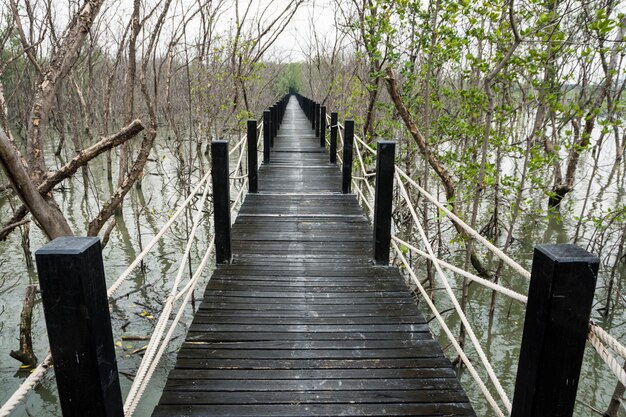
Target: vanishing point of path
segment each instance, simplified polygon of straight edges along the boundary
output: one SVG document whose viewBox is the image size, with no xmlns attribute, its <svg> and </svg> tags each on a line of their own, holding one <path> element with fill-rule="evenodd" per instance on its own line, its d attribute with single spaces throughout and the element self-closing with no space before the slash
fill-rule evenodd
<svg viewBox="0 0 626 417">
<path fill-rule="evenodd" d="M 397 268 L 376 266 L 372 262 L 372 228 L 353 195 L 342 195 L 340 168 L 329 164 L 328 157 L 296 100 L 292 97 L 271 154 L 271 163 L 259 169 L 259 194 L 248 194 L 232 229 L 234 259 L 231 264 L 218 265 L 208 285 L 202 302 L 172 370 L 154 416 L 381 416 L 475 416 L 449 362 L 432 336 Z"/>
</svg>

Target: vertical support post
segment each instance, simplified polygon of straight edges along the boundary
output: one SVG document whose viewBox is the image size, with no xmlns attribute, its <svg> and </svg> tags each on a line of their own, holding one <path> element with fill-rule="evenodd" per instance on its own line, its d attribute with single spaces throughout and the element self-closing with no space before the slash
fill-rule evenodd
<svg viewBox="0 0 626 417">
<path fill-rule="evenodd" d="M 534 253 L 527 307 L 511 416 L 516 417 L 546 416 L 555 417 L 571 417 L 573 413 L 589 322 L 599 263 L 599 258 L 575 245 L 567 244 L 536 245 Z"/>
<path fill-rule="evenodd" d="M 310 107 L 310 118 L 312 125 L 312 129 L 315 130 L 316 126 L 316 122 L 315 113 L 316 103 L 312 101 L 311 100 Z"/>
<path fill-rule="evenodd" d="M 98 237 L 60 237 L 50 242 L 35 253 L 48 336 L 55 369 L 56 381 L 63 416 L 123 417 L 123 407 L 108 304 L 106 283 L 100 243 Z"/>
<path fill-rule="evenodd" d="M 280 110 L 279 103 L 276 103 L 274 107 L 275 109 L 275 121 L 274 125 L 275 129 L 274 133 L 274 137 L 276 137 L 279 129 L 280 127 L 280 118 L 279 114 Z"/>
<path fill-rule="evenodd" d="M 227 141 L 220 140 L 211 142 L 211 151 L 212 161 L 211 166 L 213 189 L 214 215 L 215 242 L 216 258 L 216 263 L 229 263 L 232 257 L 231 244 L 231 223 L 229 166 L 228 143 Z"/>
<path fill-rule="evenodd" d="M 326 143 L 325 139 L 326 135 L 326 106 L 321 106 L 320 109 L 320 146 L 324 148 L 325 148 Z"/>
<path fill-rule="evenodd" d="M 271 106 L 269 107 L 270 115 L 270 147 L 273 148 L 274 144 L 274 138 L 276 133 L 275 118 L 275 110 L 276 112 L 275 106 Z"/>
<path fill-rule="evenodd" d="M 395 165 L 394 161 L 395 157 L 395 142 L 389 141 L 378 141 L 377 146 L 376 175 L 375 193 L 374 214 L 374 259 L 377 264 L 386 265 L 389 263 L 389 258 L 391 234 L 391 222 L 393 191 L 394 173 Z"/>
<path fill-rule="evenodd" d="M 345 120 L 344 127 L 344 140 L 343 153 L 342 176 L 342 193 L 347 194 L 351 192 L 352 175 L 353 155 L 354 127 L 354 120 Z"/>
<path fill-rule="evenodd" d="M 338 112 L 331 112 L 330 140 L 330 164 L 336 164 L 337 150 L 338 123 Z"/>
<path fill-rule="evenodd" d="M 315 122 L 315 133 L 316 137 L 320 137 L 320 104 L 316 102 L 315 107 L 315 112 L 314 116 Z"/>
<path fill-rule="evenodd" d="M 258 193 L 258 180 L 257 141 L 257 120 L 247 120 L 247 150 L 248 172 L 248 184 L 250 193 Z"/>
<path fill-rule="evenodd" d="M 270 111 L 266 109 L 263 113 L 263 163 L 267 164 L 270 163 L 270 154 L 271 146 L 270 131 L 271 133 L 270 126 L 271 122 L 270 121 Z"/>
</svg>

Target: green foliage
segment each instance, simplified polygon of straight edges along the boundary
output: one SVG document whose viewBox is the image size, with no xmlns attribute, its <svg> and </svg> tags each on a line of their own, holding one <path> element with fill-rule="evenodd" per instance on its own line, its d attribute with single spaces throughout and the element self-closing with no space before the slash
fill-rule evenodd
<svg viewBox="0 0 626 417">
<path fill-rule="evenodd" d="M 276 81 L 276 93 L 283 94 L 290 91 L 298 92 L 302 92 L 303 88 L 303 77 L 304 65 L 300 62 L 292 62 L 283 67 Z"/>
</svg>

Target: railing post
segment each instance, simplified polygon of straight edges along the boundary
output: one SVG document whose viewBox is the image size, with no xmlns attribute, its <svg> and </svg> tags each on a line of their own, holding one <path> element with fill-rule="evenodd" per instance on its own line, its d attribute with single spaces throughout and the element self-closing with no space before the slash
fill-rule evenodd
<svg viewBox="0 0 626 417">
<path fill-rule="evenodd" d="M 272 133 L 271 138 L 272 136 L 271 144 L 272 148 L 274 145 L 274 140 L 277 135 L 278 129 L 278 119 L 277 115 L 278 111 L 277 105 L 276 104 L 271 107 L 272 125 Z"/>
<path fill-rule="evenodd" d="M 247 146 L 248 174 L 248 184 L 250 193 L 258 193 L 257 150 L 257 120 L 248 120 L 247 125 Z"/>
<path fill-rule="evenodd" d="M 314 116 L 315 122 L 315 133 L 316 137 L 320 137 L 320 104 L 316 102 L 315 107 L 315 112 Z"/>
<path fill-rule="evenodd" d="M 37 251 L 36 260 L 46 324 L 55 371 L 56 381 L 63 416 L 123 417 L 123 407 L 108 304 L 106 283 L 100 243 L 98 237 L 59 237 Z"/>
<path fill-rule="evenodd" d="M 263 113 L 263 163 L 270 163 L 270 156 L 271 146 L 270 131 L 271 133 L 270 126 L 271 122 L 270 121 L 270 111 L 266 109 Z"/>
<path fill-rule="evenodd" d="M 270 147 L 273 148 L 274 144 L 274 140 L 276 132 L 275 119 L 275 106 L 271 106 L 269 107 L 270 115 Z"/>
<path fill-rule="evenodd" d="M 221 140 L 211 142 L 211 168 L 213 188 L 214 219 L 216 263 L 226 263 L 230 262 L 232 256 L 231 245 L 231 223 L 230 192 L 228 142 Z"/>
<path fill-rule="evenodd" d="M 310 118 L 312 125 L 312 130 L 315 130 L 316 126 L 316 121 L 315 112 L 316 104 L 315 102 L 311 102 L 310 106 L 310 110 L 311 114 L 310 113 Z"/>
<path fill-rule="evenodd" d="M 326 143 L 325 139 L 326 133 L 326 106 L 321 106 L 320 109 L 320 147 L 325 148 Z"/>
<path fill-rule="evenodd" d="M 336 164 L 337 143 L 338 127 L 338 112 L 331 112 L 331 116 L 330 139 L 330 164 Z"/>
<path fill-rule="evenodd" d="M 352 175 L 353 155 L 354 126 L 354 120 L 345 120 L 344 127 L 343 161 L 342 168 L 342 193 L 347 194 L 351 192 Z"/>
<path fill-rule="evenodd" d="M 377 146 L 376 175 L 374 213 L 374 259 L 377 264 L 386 265 L 389 263 L 389 258 L 391 234 L 391 225 L 392 205 L 394 176 L 395 142 L 389 141 L 378 141 Z"/>
<path fill-rule="evenodd" d="M 571 417 L 573 413 L 589 322 L 599 263 L 599 258 L 575 245 L 568 244 L 552 245 L 536 245 L 534 253 L 523 334 L 513 401 L 511 417 Z"/>
</svg>

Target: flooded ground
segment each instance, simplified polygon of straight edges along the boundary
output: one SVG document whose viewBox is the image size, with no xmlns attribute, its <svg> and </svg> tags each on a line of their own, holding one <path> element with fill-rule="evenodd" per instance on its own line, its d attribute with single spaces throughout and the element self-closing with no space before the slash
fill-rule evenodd
<svg viewBox="0 0 626 417">
<path fill-rule="evenodd" d="M 183 215 L 146 259 L 144 272 L 138 269 L 122 287 L 111 304 L 113 327 L 123 392 L 125 397 L 142 355 L 134 351 L 142 348 L 148 341 L 122 341 L 122 336 L 149 337 L 180 261 L 192 220 Z M 187 167 L 180 164 L 167 148 L 157 146 L 147 167 L 141 190 L 134 188 L 125 202 L 123 213 L 117 217 L 117 226 L 103 252 L 107 281 L 111 284 L 139 253 L 139 236 L 144 245 L 152 238 L 185 198 L 187 186 L 179 179 Z M 530 269 L 533 244 L 547 242 L 554 243 L 572 241 L 589 181 L 593 183 L 586 211 L 592 210 L 600 217 L 611 207 L 622 207 L 624 182 L 623 167 L 613 165 L 609 147 L 603 150 L 607 154 L 592 180 L 593 158 L 589 155 L 580 170 L 575 192 L 567 199 L 560 216 L 547 216 L 530 205 L 516 231 L 511 256 Z M 18 233 L 13 233 L 6 242 L 0 242 L 0 306 L 0 403 L 4 403 L 25 377 L 25 371 L 18 371 L 18 363 L 7 354 L 18 347 L 19 317 L 26 286 L 37 281 L 34 271 L 27 270 Z M 470 288 L 469 316 L 506 390 L 512 396 L 525 309 L 520 303 L 499 297 L 493 320 L 489 318 L 488 309 L 491 292 L 473 284 Z M 105 158 L 101 156 L 89 169 L 89 185 L 86 196 L 81 174 L 64 184 L 63 190 L 55 191 L 58 201 L 77 231 L 84 230 L 100 204 L 97 197 L 112 188 L 106 174 Z M 603 412 L 617 382 L 592 349 L 587 348 L 575 416 L 596 415 L 591 406 Z M 13 416 L 60 416 L 55 383 L 51 371 L 42 383 L 15 412 Z M 176 350 L 192 317 L 189 307 L 183 324 L 144 396 L 135 416 L 149 416 L 160 395 L 168 370 L 174 363 Z M 590 221 L 581 224 L 579 243 L 593 251 L 599 250 L 605 265 L 613 265 L 614 246 L 620 235 L 614 230 L 621 230 L 619 223 L 603 228 L 606 238 L 599 240 L 597 222 Z M 626 315 L 622 304 L 604 319 L 598 311 L 606 295 L 606 283 L 609 272 L 605 266 L 600 276 L 593 313 L 594 319 L 622 341 L 626 340 Z M 40 361 L 46 354 L 48 345 L 41 306 L 38 302 L 33 316 L 33 333 L 36 353 Z M 492 416 L 470 376 L 463 372 L 462 380 L 479 416 Z M 528 284 L 526 280 L 507 271 L 502 277 L 503 284 L 525 294 Z M 192 265 L 197 265 L 206 247 L 210 229 L 205 225 L 200 233 L 202 237 L 192 250 Z M 190 183 L 195 184 L 207 168 L 204 155 L 198 154 Z M 34 226 L 31 235 L 31 247 L 33 252 L 46 241 Z M 11 210 L 8 198 L 0 198 L 0 215 L 3 220 Z M 196 295 L 198 301 L 211 271 L 208 266 Z M 461 250 L 451 255 L 457 265 L 464 265 Z M 441 311 L 449 307 L 442 292 L 438 300 Z M 624 277 L 624 267 L 619 266 L 618 277 Z M 448 345 L 447 341 L 440 339 L 443 347 Z M 447 313 L 454 324 L 456 317 Z M 447 352 L 452 359 L 454 355 L 448 348 Z M 457 289 L 462 285 L 457 279 Z"/>
<path fill-rule="evenodd" d="M 146 258 L 144 272 L 139 267 L 117 292 L 111 304 L 111 317 L 123 395 L 125 397 L 141 359 L 141 352 L 134 352 L 147 344 L 147 340 L 122 341 L 122 336 L 149 337 L 170 288 L 185 247 L 192 220 L 183 214 Z M 186 167 L 178 165 L 167 148 L 157 147 L 147 165 L 141 189 L 133 188 L 124 203 L 123 214 L 116 216 L 117 226 L 103 252 L 107 284 L 111 284 L 139 254 L 139 235 L 144 246 L 150 241 L 186 197 L 187 186 L 180 181 L 180 170 L 187 171 Z M 9 356 L 9 351 L 18 348 L 19 318 L 26 286 L 36 282 L 35 271 L 26 269 L 19 232 L 12 234 L 8 240 L 0 243 L 0 282 L 5 281 L 0 290 L 0 305 L 5 306 L 0 318 L 0 396 L 0 403 L 4 403 L 23 380 L 27 371 L 17 371 L 19 363 Z M 88 221 L 95 216 L 97 207 L 95 195 L 105 195 L 97 190 L 109 190 L 112 186 L 107 179 L 105 159 L 103 155 L 90 166 L 88 194 L 86 198 L 81 174 L 65 183 L 62 191 L 56 192 L 55 196 L 77 232 L 86 230 Z M 177 335 L 158 369 L 135 415 L 148 417 L 160 396 L 168 370 L 173 364 L 176 351 L 191 320 L 191 308 L 188 308 Z M 53 372 L 49 372 L 44 381 L 27 399 L 13 415 L 18 416 L 60 416 Z M 36 354 L 41 361 L 46 355 L 48 346 L 42 309 L 38 299 L 33 318 L 33 336 Z M 198 234 L 200 238 L 192 249 L 191 264 L 196 267 L 207 246 L 209 231 L 205 222 Z M 31 235 L 31 248 L 33 252 L 46 242 L 38 228 L 33 227 Z M 195 296 L 200 301 L 206 280 L 211 274 L 212 260 L 207 268 Z M 208 165 L 198 163 L 192 174 L 192 184 L 196 184 Z M 10 203 L 4 197 L 0 202 L 1 218 L 6 219 Z M 199 195 L 193 205 L 198 203 Z"/>
</svg>

